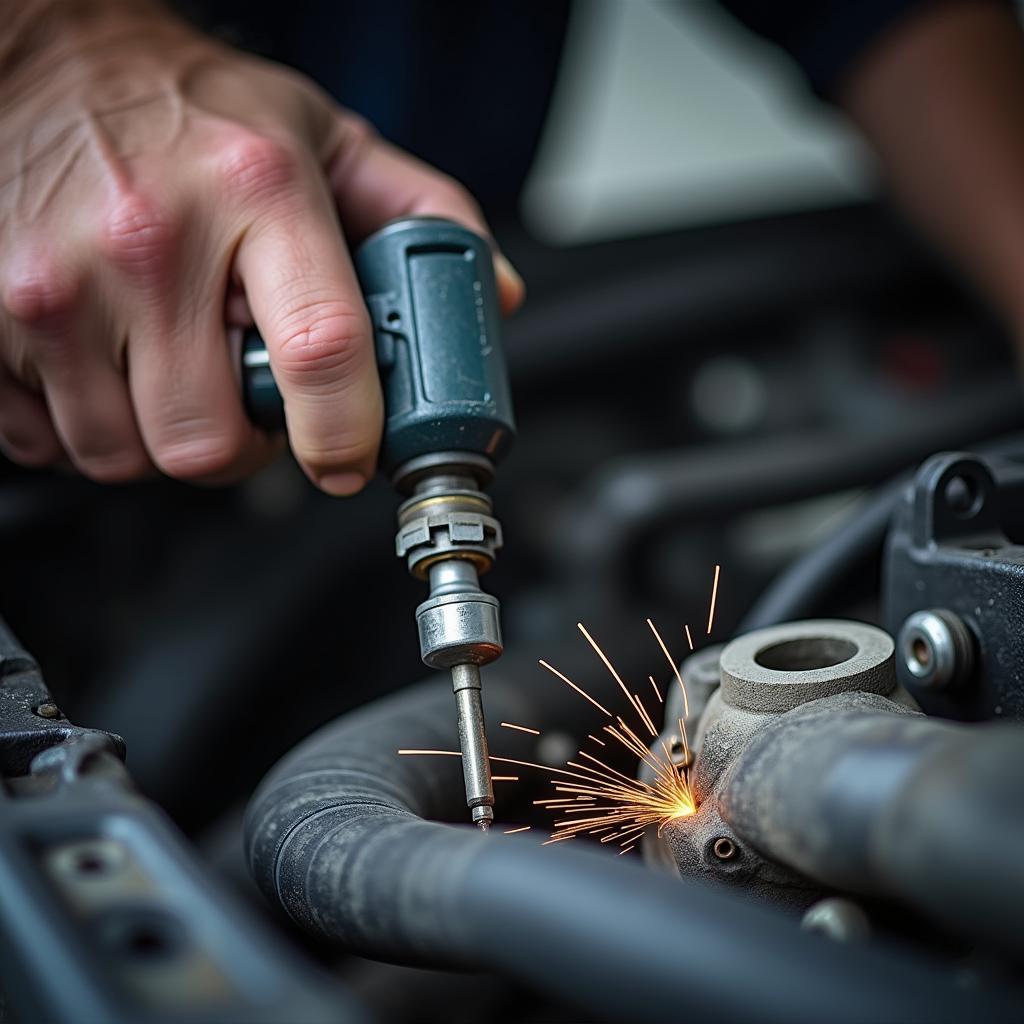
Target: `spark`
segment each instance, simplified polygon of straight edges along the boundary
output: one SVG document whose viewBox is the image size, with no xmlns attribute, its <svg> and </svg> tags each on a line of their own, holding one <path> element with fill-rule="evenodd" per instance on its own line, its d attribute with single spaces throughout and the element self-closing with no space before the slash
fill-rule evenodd
<svg viewBox="0 0 1024 1024">
<path fill-rule="evenodd" d="M 538 736 L 540 735 L 540 730 L 525 726 L 502 721 L 500 726 L 508 729 L 515 730 Z"/>
<path fill-rule="evenodd" d="M 643 719 L 644 714 L 618 673 L 606 655 L 582 623 L 577 623 L 577 627 L 597 654 L 617 683 L 631 705 Z M 656 730 L 652 730 L 652 735 L 657 735 Z"/>
<path fill-rule="evenodd" d="M 649 680 L 653 688 L 659 702 L 659 703 L 663 703 L 663 699 L 659 689 L 653 675 L 649 675 Z"/>
<path fill-rule="evenodd" d="M 684 717 L 689 717 L 688 702 L 688 698 L 686 688 L 677 664 L 674 658 L 672 658 L 662 637 L 650 618 L 647 618 L 647 623 L 677 679 L 680 688 L 682 692 L 684 704 Z"/>
<path fill-rule="evenodd" d="M 553 667 L 544 660 L 540 660 L 539 664 L 567 684 L 601 711 L 608 717 L 612 717 L 611 713 L 581 688 L 566 676 Z"/>
<path fill-rule="evenodd" d="M 720 565 L 716 565 L 715 568 L 712 592 L 710 602 L 709 615 L 707 629 L 707 635 L 710 635 L 712 631 L 720 573 Z"/>
<path fill-rule="evenodd" d="M 531 803 L 551 810 L 554 820 L 551 835 L 541 845 L 570 841 L 580 835 L 594 836 L 602 843 L 619 843 L 620 855 L 631 852 L 651 828 L 659 835 L 669 823 L 695 814 L 697 807 L 687 771 L 691 761 L 685 720 L 689 715 L 688 695 L 682 673 L 652 619 L 645 620 L 678 683 L 683 697 L 683 716 L 676 719 L 685 755 L 685 764 L 678 765 L 677 738 L 661 739 L 656 724 L 638 692 L 632 692 L 601 647 L 582 623 L 576 625 L 625 696 L 635 716 L 634 725 L 612 712 L 558 669 L 541 659 L 538 664 L 578 693 L 609 720 L 598 732 L 586 734 L 599 748 L 621 748 L 644 767 L 644 779 L 619 770 L 601 756 L 580 749 L 577 761 L 567 760 L 564 768 L 508 757 L 489 755 L 492 764 L 511 765 L 546 773 L 554 795 Z M 400 754 L 461 757 L 459 750 L 399 749 Z M 708 633 L 713 625 L 720 570 L 716 564 L 709 611 Z M 501 727 L 540 736 L 541 731 L 531 727 L 503 721 Z M 647 677 L 660 705 L 666 700 L 653 674 Z M 494 781 L 519 781 L 520 775 L 494 775 Z M 688 623 L 683 627 L 690 651 L 695 648 Z M 504 830 L 506 835 L 531 830 L 529 825 Z M 655 742 L 641 738 L 646 731 Z"/>
</svg>

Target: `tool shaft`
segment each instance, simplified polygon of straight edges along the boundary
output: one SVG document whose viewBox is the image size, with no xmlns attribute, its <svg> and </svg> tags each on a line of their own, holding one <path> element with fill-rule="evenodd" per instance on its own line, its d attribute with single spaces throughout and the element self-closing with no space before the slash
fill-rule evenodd
<svg viewBox="0 0 1024 1024">
<path fill-rule="evenodd" d="M 451 673 L 457 709 L 457 717 L 467 804 L 471 810 L 472 820 L 485 830 L 493 819 L 494 796 L 481 695 L 481 680 L 479 666 L 471 664 L 452 666 Z"/>
</svg>

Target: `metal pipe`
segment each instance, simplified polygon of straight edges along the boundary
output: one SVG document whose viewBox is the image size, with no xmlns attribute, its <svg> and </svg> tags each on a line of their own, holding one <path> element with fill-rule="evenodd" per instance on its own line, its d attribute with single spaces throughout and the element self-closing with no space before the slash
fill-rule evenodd
<svg viewBox="0 0 1024 1024">
<path fill-rule="evenodd" d="M 697 1019 L 781 1021 L 947 1020 L 982 1014 L 1010 1019 L 1020 1006 L 1009 1007 L 988 994 L 958 990 L 948 975 L 886 950 L 836 948 L 798 930 L 794 922 L 710 887 L 649 872 L 636 863 L 565 843 L 542 849 L 527 834 L 507 838 L 421 820 L 459 817 L 461 799 L 458 757 L 396 757 L 402 745 L 452 751 L 455 741 L 445 690 L 431 683 L 385 699 L 326 726 L 286 757 L 261 785 L 247 811 L 246 844 L 252 872 L 267 896 L 307 930 L 363 955 L 499 971 L 599 1018 L 666 1018 L 684 1008 Z M 546 732 L 566 725 L 565 698 L 582 704 L 568 688 L 530 695 L 532 673 L 524 662 L 506 658 L 489 679 L 489 708 L 497 720 L 526 721 Z M 566 658 L 561 666 L 574 675 L 578 663 Z"/>
<path fill-rule="evenodd" d="M 718 802 L 723 819 L 758 851 L 827 885 L 910 903 L 938 922 L 1000 950 L 1024 959 L 1024 803 L 1020 795 L 1020 780 L 1024 775 L 1024 729 L 1015 724 L 966 726 L 919 716 L 889 714 L 841 706 L 847 695 L 819 700 L 776 719 L 756 735 L 729 771 Z"/>
</svg>

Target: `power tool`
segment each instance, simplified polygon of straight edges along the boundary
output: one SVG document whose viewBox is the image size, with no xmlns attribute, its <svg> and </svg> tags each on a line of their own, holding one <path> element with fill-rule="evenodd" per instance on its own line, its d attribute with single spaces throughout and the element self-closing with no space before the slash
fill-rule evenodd
<svg viewBox="0 0 1024 1024">
<path fill-rule="evenodd" d="M 429 583 L 430 595 L 416 610 L 421 657 L 430 668 L 450 670 L 456 703 L 467 802 L 473 822 L 486 832 L 492 821 L 494 800 L 482 702 L 480 668 L 502 654 L 498 600 L 481 590 L 478 577 L 490 568 L 502 543 L 502 529 L 483 490 L 513 441 L 515 428 L 506 365 L 500 337 L 500 314 L 490 246 L 476 234 L 448 220 L 423 217 L 392 222 L 368 238 L 355 253 L 356 269 L 373 327 L 387 414 L 379 465 L 405 500 L 399 505 L 396 550 L 413 576 Z M 257 332 L 249 331 L 242 345 L 242 387 L 247 412 L 256 424 L 271 430 L 284 428 L 284 406 L 271 371 L 267 349 Z"/>
</svg>

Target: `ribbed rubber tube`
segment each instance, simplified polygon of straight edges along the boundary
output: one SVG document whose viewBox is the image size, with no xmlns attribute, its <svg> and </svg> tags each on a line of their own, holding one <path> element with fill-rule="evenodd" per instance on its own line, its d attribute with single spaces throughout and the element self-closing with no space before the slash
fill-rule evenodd
<svg viewBox="0 0 1024 1024">
<path fill-rule="evenodd" d="M 454 749 L 455 737 L 448 688 L 439 679 L 363 708 L 324 727 L 280 762 L 257 791 L 247 813 L 246 840 L 252 872 L 266 895 L 304 928 L 364 956 L 494 970 L 552 995 L 596 1018 L 672 1020 L 682 1013 L 697 1020 L 785 1022 L 926 1021 L 1012 1017 L 1007 1008 L 957 989 L 946 973 L 884 950 L 836 946 L 799 930 L 794 922 L 717 889 L 662 874 L 576 842 L 541 847 L 529 833 L 505 837 L 498 827 L 487 835 L 422 819 L 462 817 L 460 764 L 457 757 L 398 757 L 398 747 Z M 537 668 L 509 659 L 487 671 L 485 697 L 490 721 L 528 722 L 544 730 L 559 726 L 561 692 L 548 685 L 545 702 L 530 703 L 526 693 Z"/>
</svg>

